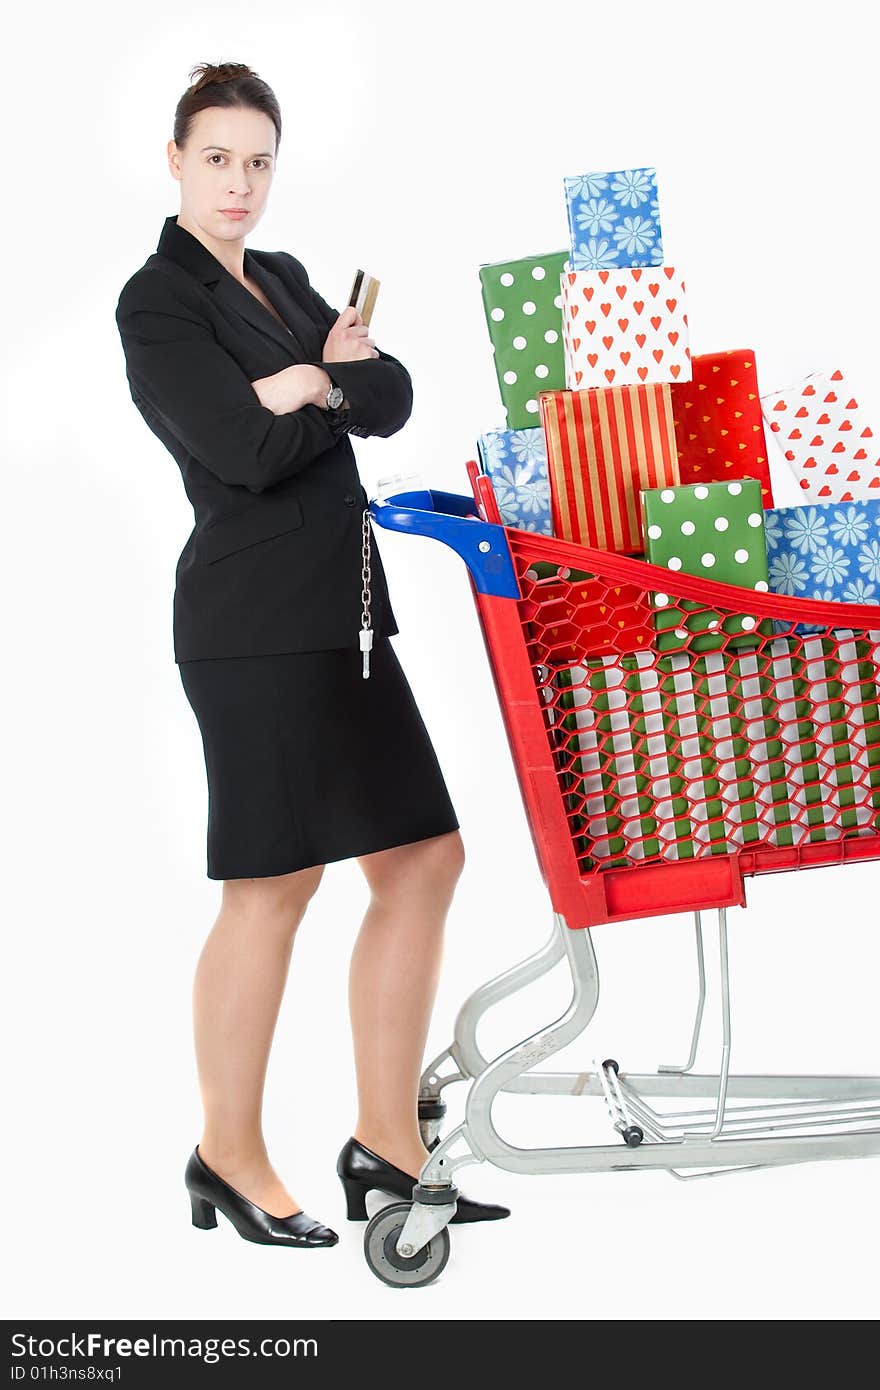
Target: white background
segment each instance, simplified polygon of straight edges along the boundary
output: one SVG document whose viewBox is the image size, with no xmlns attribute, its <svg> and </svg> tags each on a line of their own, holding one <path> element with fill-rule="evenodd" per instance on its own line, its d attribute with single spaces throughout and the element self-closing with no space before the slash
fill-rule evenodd
<svg viewBox="0 0 880 1390">
<path fill-rule="evenodd" d="M 340 309 L 358 264 L 381 278 L 375 339 L 411 369 L 416 399 L 410 423 L 392 440 L 354 441 L 367 492 L 382 473 L 415 467 L 429 486 L 463 492 L 478 433 L 503 422 L 477 279 L 478 264 L 566 246 L 563 175 L 652 164 L 657 168 L 665 254 L 687 277 L 692 351 L 753 347 L 762 392 L 839 365 L 878 428 L 876 51 L 853 4 L 478 4 L 197 3 L 29 8 L 4 73 L 4 499 L 6 1111 L 3 1242 L 10 1266 L 7 1317 L 721 1318 L 856 1318 L 876 1315 L 877 1159 L 808 1164 L 679 1184 L 664 1173 L 528 1176 L 477 1165 L 458 1174 L 464 1192 L 511 1205 L 506 1222 L 452 1228 L 453 1254 L 442 1279 L 425 1291 L 388 1290 L 365 1267 L 361 1225 L 347 1223 L 334 1162 L 357 1114 L 346 997 L 348 957 L 367 899 L 356 861 L 332 864 L 300 930 L 269 1072 L 264 1123 L 273 1162 L 305 1208 L 341 1231 L 333 1251 L 275 1253 L 243 1241 L 224 1220 L 212 1233 L 192 1229 L 182 1173 L 201 1126 L 189 1012 L 193 969 L 220 902 L 220 885 L 205 878 L 206 787 L 200 738 L 172 659 L 171 606 L 175 561 L 193 523 L 176 466 L 131 405 L 113 313 L 120 286 L 155 248 L 164 218 L 180 207 L 165 155 L 174 109 L 196 61 L 247 61 L 277 91 L 285 125 L 271 204 L 251 244 L 297 254 L 326 300 Z M 552 924 L 462 563 L 440 544 L 377 530 L 400 629 L 394 641 L 438 750 L 461 822 L 469 860 L 452 909 L 428 1056 L 448 1045 L 457 1008 L 473 988 L 541 946 Z M 735 1070 L 877 1072 L 878 864 L 750 880 L 747 910 L 730 912 Z M 691 924 L 687 916 L 596 928 L 602 995 L 593 1026 L 549 1066 L 573 1071 L 611 1054 L 629 1071 L 685 1059 L 696 992 Z M 494 1122 L 514 1144 L 611 1142 L 599 1100 L 500 1096 Z M 557 1016 L 570 997 L 562 965 L 544 983 L 489 1015 L 479 1036 L 490 1056 Z M 718 1069 L 717 944 L 709 932 L 710 995 L 700 1070 Z M 462 1084 L 446 1090 L 451 1123 L 462 1116 Z"/>
</svg>

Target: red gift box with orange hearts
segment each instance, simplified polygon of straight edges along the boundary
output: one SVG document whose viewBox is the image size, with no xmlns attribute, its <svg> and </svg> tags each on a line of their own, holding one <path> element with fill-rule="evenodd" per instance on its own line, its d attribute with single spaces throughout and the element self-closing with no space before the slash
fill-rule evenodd
<svg viewBox="0 0 880 1390">
<path fill-rule="evenodd" d="M 831 373 L 815 372 L 795 385 L 760 397 L 764 417 L 802 491 L 804 500 L 819 502 L 846 502 L 880 497 L 880 458 L 873 433 L 856 398 L 840 370 Z"/>
<path fill-rule="evenodd" d="M 640 498 L 641 490 L 675 485 L 680 481 L 669 383 L 657 383 L 574 391 L 541 391 L 537 396 L 546 449 L 554 535 L 584 545 L 620 553 L 641 554 L 644 550 Z"/>
<path fill-rule="evenodd" d="M 760 482 L 762 505 L 766 510 L 774 505 L 754 353 L 748 348 L 691 356 L 692 376 L 691 381 L 671 383 L 671 394 L 681 484 L 724 482 L 734 479 L 749 478 Z"/>
<path fill-rule="evenodd" d="M 691 368 L 684 280 L 673 265 L 624 267 L 602 270 L 565 271 L 561 272 L 563 348 L 567 388 L 571 390 L 691 380 Z"/>
</svg>

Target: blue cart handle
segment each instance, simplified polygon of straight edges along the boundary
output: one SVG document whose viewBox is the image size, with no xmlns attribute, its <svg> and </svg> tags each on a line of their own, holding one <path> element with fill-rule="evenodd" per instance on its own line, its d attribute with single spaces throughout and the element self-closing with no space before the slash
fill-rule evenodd
<svg viewBox="0 0 880 1390">
<path fill-rule="evenodd" d="M 514 598 L 521 596 L 503 526 L 485 522 L 478 516 L 474 499 L 465 495 L 424 489 L 399 493 L 385 499 L 371 499 L 369 508 L 373 521 L 387 529 L 424 535 L 445 543 L 466 562 L 477 589 L 482 593 Z"/>
</svg>

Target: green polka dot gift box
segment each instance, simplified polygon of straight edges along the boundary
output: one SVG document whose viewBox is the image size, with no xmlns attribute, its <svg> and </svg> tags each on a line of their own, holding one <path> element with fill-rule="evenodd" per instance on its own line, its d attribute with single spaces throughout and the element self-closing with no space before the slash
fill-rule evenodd
<svg viewBox="0 0 880 1390">
<path fill-rule="evenodd" d="M 565 368 L 562 335 L 562 298 L 560 277 L 568 258 L 568 251 L 561 250 L 509 261 L 486 263 L 478 268 L 483 304 L 494 356 L 494 362 L 508 430 L 520 430 L 541 425 L 536 393 L 541 390 L 560 390 L 565 388 Z"/>
<path fill-rule="evenodd" d="M 692 600 L 676 600 L 675 575 L 681 573 L 764 592 L 770 588 L 760 481 L 748 479 L 726 482 L 686 485 L 646 490 L 641 493 L 646 561 L 670 570 L 669 592 L 656 591 L 651 596 L 659 652 L 679 650 L 701 653 L 734 646 L 740 649 L 754 644 L 754 635 L 772 633 L 770 620 L 760 622 L 746 611 L 721 611 Z"/>
</svg>

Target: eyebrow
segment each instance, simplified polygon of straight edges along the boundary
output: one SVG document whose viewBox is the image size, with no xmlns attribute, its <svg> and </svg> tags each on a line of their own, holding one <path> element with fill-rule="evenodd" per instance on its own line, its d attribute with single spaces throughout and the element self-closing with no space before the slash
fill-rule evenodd
<svg viewBox="0 0 880 1390">
<path fill-rule="evenodd" d="M 215 150 L 226 153 L 231 153 L 233 152 L 225 147 L 213 146 L 209 146 L 207 147 L 203 147 L 200 152 L 206 152 L 209 150 Z M 274 158 L 274 155 L 270 152 L 260 152 L 250 157 Z"/>
</svg>

